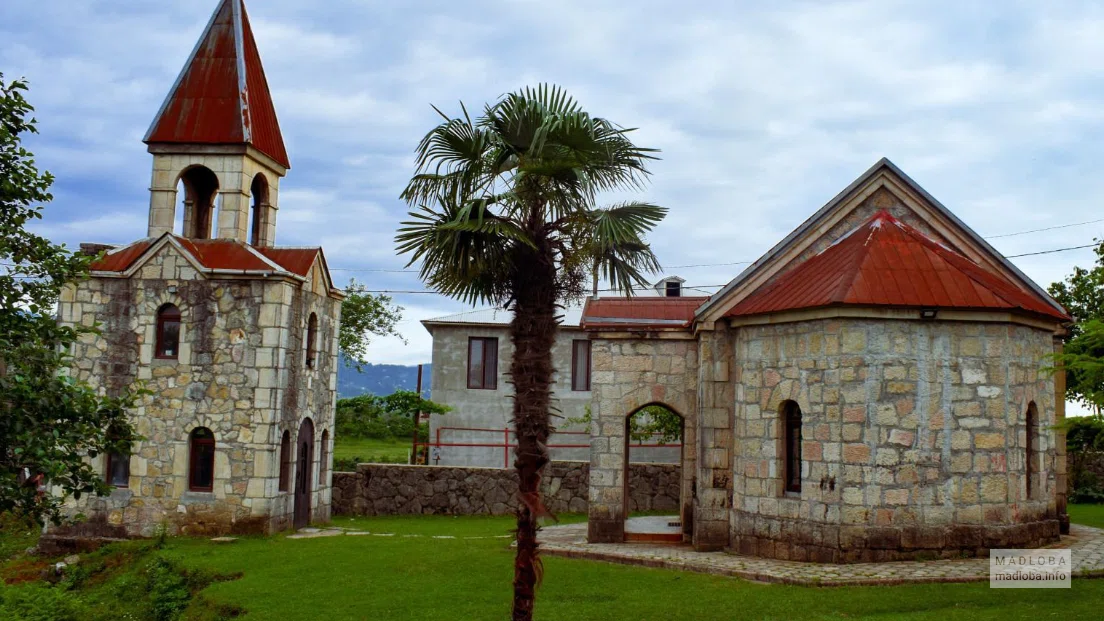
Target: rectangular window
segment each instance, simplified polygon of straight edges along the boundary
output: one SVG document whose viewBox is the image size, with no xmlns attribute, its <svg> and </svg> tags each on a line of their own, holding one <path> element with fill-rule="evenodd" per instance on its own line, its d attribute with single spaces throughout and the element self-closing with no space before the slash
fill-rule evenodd
<svg viewBox="0 0 1104 621">
<path fill-rule="evenodd" d="M 591 341 L 584 339 L 578 339 L 572 341 L 572 391 L 587 391 L 591 390 Z"/>
<path fill-rule="evenodd" d="M 108 453 L 107 458 L 106 475 L 107 483 L 117 488 L 127 488 L 129 485 L 129 479 L 130 475 L 129 468 L 130 456 L 114 453 Z"/>
<path fill-rule="evenodd" d="M 478 337 L 470 337 L 469 341 L 468 354 L 468 380 L 467 385 L 469 389 L 497 389 L 498 343 L 498 338 Z"/>
</svg>

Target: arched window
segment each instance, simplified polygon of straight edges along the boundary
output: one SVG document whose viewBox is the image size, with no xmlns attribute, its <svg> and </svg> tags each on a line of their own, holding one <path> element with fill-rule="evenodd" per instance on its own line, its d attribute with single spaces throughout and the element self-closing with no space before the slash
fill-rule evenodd
<svg viewBox="0 0 1104 621">
<path fill-rule="evenodd" d="M 289 487 L 291 460 L 291 448 L 290 431 L 284 431 L 281 442 L 280 449 L 279 491 L 288 491 Z"/>
<path fill-rule="evenodd" d="M 324 430 L 321 437 L 319 476 L 319 486 L 324 487 L 328 485 L 327 477 L 328 465 L 328 447 L 329 437 L 328 430 Z"/>
<path fill-rule="evenodd" d="M 191 491 L 209 492 L 213 490 L 215 450 L 215 440 L 212 432 L 208 428 L 200 427 L 193 430 L 190 436 L 189 485 Z"/>
<path fill-rule="evenodd" d="M 217 226 L 216 203 L 219 186 L 218 177 L 209 169 L 203 166 L 194 166 L 184 171 L 179 180 L 184 192 L 184 210 L 182 226 L 182 233 L 184 237 L 199 239 L 210 239 L 212 235 L 212 228 Z"/>
<path fill-rule="evenodd" d="M 782 428 L 783 475 L 784 491 L 788 492 L 801 493 L 801 477 L 802 457 L 801 453 L 802 441 L 802 413 L 797 403 L 788 399 L 781 404 L 780 409 Z"/>
<path fill-rule="evenodd" d="M 253 202 L 250 212 L 249 243 L 255 246 L 267 246 L 269 241 L 265 239 L 267 222 L 268 190 L 268 183 L 263 174 L 258 173 L 254 178 L 251 185 L 251 194 Z"/>
<path fill-rule="evenodd" d="M 306 366 L 309 368 L 314 368 L 316 361 L 316 348 L 318 321 L 316 313 L 311 313 L 308 320 L 305 351 L 306 349 Z"/>
<path fill-rule="evenodd" d="M 155 357 L 161 359 L 178 359 L 181 316 L 179 309 L 174 304 L 165 304 L 158 309 L 156 327 L 156 340 Z"/>
<path fill-rule="evenodd" d="M 1026 498 L 1032 499 L 1037 495 L 1038 463 L 1037 465 L 1039 447 L 1038 430 L 1038 413 L 1036 403 L 1033 401 L 1028 404 L 1026 415 L 1025 460 Z"/>
</svg>

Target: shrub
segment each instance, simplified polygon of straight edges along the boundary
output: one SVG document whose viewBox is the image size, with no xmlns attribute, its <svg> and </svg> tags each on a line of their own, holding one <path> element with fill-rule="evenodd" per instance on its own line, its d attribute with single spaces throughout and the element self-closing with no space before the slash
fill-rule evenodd
<svg viewBox="0 0 1104 621">
<path fill-rule="evenodd" d="M 66 590 L 39 583 L 34 583 L 18 586 L 4 586 L 0 580 L 0 621 L 78 621 L 88 618 L 87 610 L 81 601 L 72 593 Z"/>
<path fill-rule="evenodd" d="M 153 618 L 159 621 L 174 621 L 187 607 L 191 598 L 191 592 L 188 581 L 179 568 L 176 563 L 164 557 L 156 557 L 146 566 L 146 585 L 149 596 L 150 606 Z"/>
</svg>

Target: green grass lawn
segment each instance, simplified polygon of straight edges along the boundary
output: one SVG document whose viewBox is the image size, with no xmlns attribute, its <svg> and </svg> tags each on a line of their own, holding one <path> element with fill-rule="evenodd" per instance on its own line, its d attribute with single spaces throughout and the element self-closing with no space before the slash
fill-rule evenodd
<svg viewBox="0 0 1104 621">
<path fill-rule="evenodd" d="M 411 448 L 411 440 L 386 440 L 359 438 L 345 438 L 337 436 L 334 442 L 334 456 L 335 460 L 359 458 L 364 461 L 386 461 L 386 463 L 407 463 L 408 455 Z"/>
<path fill-rule="evenodd" d="M 1086 504 L 1080 505 L 1070 504 L 1067 509 L 1071 522 L 1104 529 L 1104 504 Z"/>
<path fill-rule="evenodd" d="M 511 517 L 430 517 L 337 518 L 333 525 L 391 534 L 292 540 L 283 535 L 272 537 L 244 537 L 231 544 L 216 544 L 204 539 L 170 538 L 161 550 L 148 550 L 117 577 L 90 577 L 74 591 L 89 606 L 112 619 L 112 601 L 136 591 L 155 558 L 169 558 L 181 568 L 216 579 L 196 594 L 183 619 L 214 619 L 243 609 L 247 620 L 371 619 L 376 620 L 503 619 L 508 617 L 513 550 L 509 549 Z M 544 581 L 538 593 L 537 618 L 543 621 L 711 619 L 940 619 L 1099 619 L 1104 597 L 1104 580 L 1075 580 L 1072 589 L 989 589 L 988 583 L 840 588 L 815 588 L 759 584 L 730 578 L 551 557 L 544 558 Z M 1075 521 L 1104 515 L 1103 507 L 1070 507 Z M 584 516 L 566 516 L 566 521 L 583 520 Z"/>
</svg>

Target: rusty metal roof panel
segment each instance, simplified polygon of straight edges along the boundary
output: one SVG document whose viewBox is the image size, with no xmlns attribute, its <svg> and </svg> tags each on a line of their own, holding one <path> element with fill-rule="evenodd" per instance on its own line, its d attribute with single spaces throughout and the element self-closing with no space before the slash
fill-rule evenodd
<svg viewBox="0 0 1104 621">
<path fill-rule="evenodd" d="M 696 308 L 709 298 L 706 296 L 688 296 L 684 297 L 621 297 L 588 299 L 584 307 L 581 325 L 586 329 L 600 329 L 685 328 L 692 322 Z"/>
<path fill-rule="evenodd" d="M 290 166 L 257 47 L 241 0 L 222 0 L 144 138 L 145 143 L 205 144 L 250 144 L 285 167 Z"/>
<path fill-rule="evenodd" d="M 255 250 L 292 273 L 302 276 L 307 276 L 317 256 L 321 252 L 321 248 L 290 248 L 258 247 Z"/>
<path fill-rule="evenodd" d="M 1069 316 L 1059 312 L 1046 300 L 1013 284 L 1001 275 L 984 268 L 899 221 L 887 212 L 881 210 L 865 223 L 839 239 L 833 245 L 754 292 L 730 310 L 727 316 L 743 316 L 836 305 L 1022 310 L 1067 321 Z"/>
<path fill-rule="evenodd" d="M 153 243 L 153 239 L 143 239 L 128 245 L 108 250 L 103 257 L 93 262 L 90 266 L 90 270 L 106 272 L 122 272 L 127 270 L 149 247 Z"/>
</svg>

